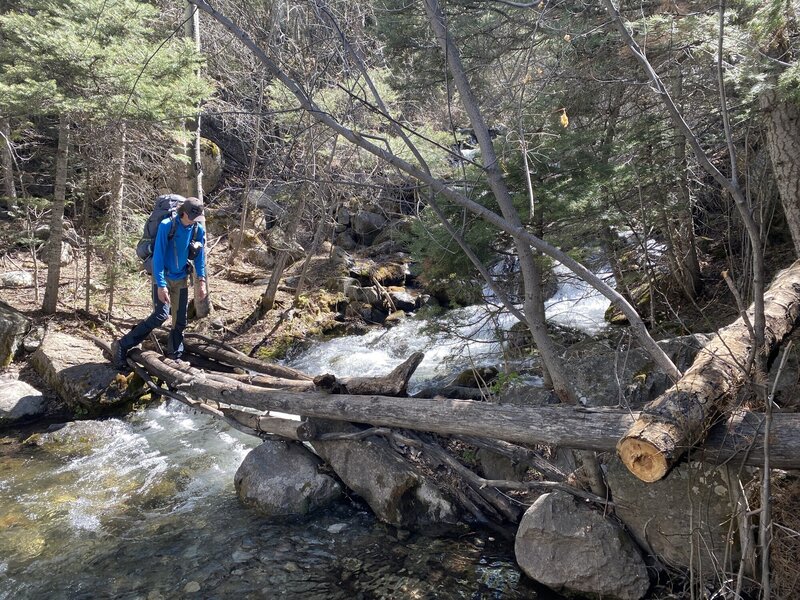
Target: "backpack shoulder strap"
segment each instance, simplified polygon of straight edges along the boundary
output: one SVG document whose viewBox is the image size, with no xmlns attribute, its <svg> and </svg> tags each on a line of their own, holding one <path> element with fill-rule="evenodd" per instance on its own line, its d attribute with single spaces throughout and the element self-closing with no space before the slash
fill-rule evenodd
<svg viewBox="0 0 800 600">
<path fill-rule="evenodd" d="M 174 238 L 177 228 L 177 220 L 175 216 L 171 217 L 171 221 L 170 230 L 168 234 L 168 240 L 171 240 L 170 241 Z"/>
</svg>

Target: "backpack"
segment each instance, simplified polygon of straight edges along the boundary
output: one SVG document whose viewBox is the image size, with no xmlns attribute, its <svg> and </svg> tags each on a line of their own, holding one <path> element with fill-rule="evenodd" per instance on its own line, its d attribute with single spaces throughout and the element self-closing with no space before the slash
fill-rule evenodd
<svg viewBox="0 0 800 600">
<path fill-rule="evenodd" d="M 168 238 L 171 241 L 175 234 L 177 226 L 177 208 L 185 201 L 185 197 L 177 194 L 168 194 L 157 197 L 153 210 L 145 223 L 143 234 L 136 247 L 136 254 L 143 261 L 145 271 L 152 276 L 152 258 L 159 225 L 164 219 L 168 218 L 172 220 Z M 197 228 L 195 224 L 191 236 L 191 242 L 195 237 Z"/>
</svg>

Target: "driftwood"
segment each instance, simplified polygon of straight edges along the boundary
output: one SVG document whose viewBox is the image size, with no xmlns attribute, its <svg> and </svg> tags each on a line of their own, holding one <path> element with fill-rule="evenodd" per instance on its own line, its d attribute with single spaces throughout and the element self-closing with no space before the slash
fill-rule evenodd
<svg viewBox="0 0 800 600">
<path fill-rule="evenodd" d="M 622 409 L 564 406 L 522 407 L 464 400 L 434 400 L 406 398 L 399 402 L 397 398 L 374 395 L 362 396 L 271 390 L 233 381 L 229 383 L 209 378 L 201 373 L 181 371 L 170 366 L 156 352 L 133 350 L 130 357 L 145 365 L 150 373 L 177 389 L 195 397 L 267 411 L 272 410 L 312 417 L 449 434 L 474 436 L 524 444 L 551 444 L 571 448 L 610 451 L 640 414 Z M 703 447 L 692 454 L 694 459 L 717 463 L 734 460 L 758 467 L 763 461 L 763 446 L 759 434 L 764 415 L 740 411 L 713 427 Z M 800 467 L 800 414 L 779 413 L 774 416 L 770 446 L 771 461 L 774 468 L 792 469 Z"/>
<path fill-rule="evenodd" d="M 281 378 L 301 380 L 312 380 L 310 376 L 292 368 L 263 361 L 249 357 L 237 351 L 232 350 L 218 344 L 187 336 L 184 343 L 186 351 L 235 367 L 239 367 L 245 370 Z"/>
<path fill-rule="evenodd" d="M 250 412 L 229 406 L 222 406 L 219 411 L 224 415 L 257 432 L 270 434 L 298 441 L 307 441 L 316 438 L 316 429 L 312 422 L 305 420 L 301 421 L 275 417 Z"/>
<path fill-rule="evenodd" d="M 444 464 L 465 481 L 506 520 L 512 523 L 518 523 L 522 513 L 520 505 L 512 502 L 508 497 L 493 487 L 483 485 L 480 477 L 460 462 L 446 450 L 430 439 L 421 438 L 423 451 Z"/>
<path fill-rule="evenodd" d="M 258 375 L 252 375 L 236 373 L 215 373 L 206 375 L 211 378 L 223 378 L 219 380 L 230 382 L 231 380 L 269 389 L 274 389 L 291 390 L 299 392 L 304 391 L 312 391 L 317 389 L 313 381 L 296 379 L 289 379 L 260 374 Z"/>
<path fill-rule="evenodd" d="M 617 450 L 622 461 L 635 476 L 647 483 L 661 479 L 689 448 L 701 441 L 711 425 L 725 411 L 738 389 L 747 381 L 748 375 L 746 366 L 753 348 L 750 321 L 743 317 L 721 330 L 698 354 L 693 364 L 675 385 L 645 407 L 637 419 L 618 441 Z M 800 260 L 778 274 L 764 297 L 766 323 L 765 342 L 768 352 L 775 348 L 792 329 L 800 315 Z"/>
<path fill-rule="evenodd" d="M 516 463 L 522 464 L 540 473 L 553 481 L 563 481 L 567 479 L 567 474 L 535 451 L 527 448 L 499 440 L 494 440 L 471 436 L 457 436 L 460 440 L 468 444 L 491 451 L 506 457 Z"/>
<path fill-rule="evenodd" d="M 330 374 L 314 377 L 314 383 L 319 389 L 335 393 L 358 395 L 378 394 L 384 396 L 405 396 L 410 378 L 424 358 L 424 354 L 417 351 L 385 377 L 355 377 L 338 379 Z"/>
</svg>

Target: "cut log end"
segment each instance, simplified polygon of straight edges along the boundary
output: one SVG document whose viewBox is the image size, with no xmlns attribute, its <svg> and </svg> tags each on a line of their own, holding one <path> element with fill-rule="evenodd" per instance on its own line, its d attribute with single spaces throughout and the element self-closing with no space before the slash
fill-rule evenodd
<svg viewBox="0 0 800 600">
<path fill-rule="evenodd" d="M 669 464 L 664 453 L 651 443 L 640 439 L 625 437 L 617 445 L 618 455 L 629 471 L 639 479 L 645 482 L 650 483 L 658 481 L 664 477 L 669 469 Z"/>
</svg>

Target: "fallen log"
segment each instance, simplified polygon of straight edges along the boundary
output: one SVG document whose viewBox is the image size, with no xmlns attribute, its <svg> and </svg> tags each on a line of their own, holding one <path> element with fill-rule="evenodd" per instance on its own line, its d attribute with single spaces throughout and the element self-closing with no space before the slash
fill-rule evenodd
<svg viewBox="0 0 800 600">
<path fill-rule="evenodd" d="M 220 406 L 219 410 L 222 414 L 259 433 L 266 433 L 297 441 L 307 441 L 316 438 L 316 429 L 313 423 L 306 420 L 302 421 L 275 417 L 249 412 L 230 406 Z"/>
<path fill-rule="evenodd" d="M 293 379 L 289 379 L 260 374 L 254 375 L 235 373 L 218 372 L 206 374 L 211 378 L 215 376 L 222 378 L 221 381 L 228 380 L 232 380 L 270 389 L 278 389 L 298 391 L 313 391 L 317 389 L 313 381 Z"/>
<path fill-rule="evenodd" d="M 317 392 L 296 392 L 266 389 L 241 383 L 234 385 L 212 380 L 201 373 L 188 373 L 171 367 L 154 352 L 134 350 L 130 357 L 146 365 L 150 373 L 192 396 L 266 411 L 273 410 L 297 415 L 457 435 L 469 435 L 525 444 L 553 444 L 569 448 L 605 451 L 613 451 L 618 440 L 639 416 L 639 412 L 610 408 L 588 408 L 577 406 L 522 407 L 464 400 L 434 400 L 377 396 L 334 395 Z M 738 412 L 713 428 L 703 447 L 693 454 L 692 459 L 715 463 L 736 460 L 758 467 L 763 461 L 763 445 L 759 436 L 763 415 L 751 412 Z M 795 469 L 800 467 L 800 414 L 774 414 L 770 444 L 771 462 L 775 468 Z"/>
<path fill-rule="evenodd" d="M 342 393 L 356 395 L 365 395 L 376 394 L 384 396 L 405 396 L 410 378 L 424 358 L 424 354 L 420 352 L 415 352 L 405 361 L 384 377 L 355 377 L 338 379 L 330 373 L 313 378 L 314 384 L 322 390 L 334 393 Z"/>
<path fill-rule="evenodd" d="M 637 419 L 623 435 L 617 445 L 617 451 L 624 464 L 638 478 L 646 482 L 661 480 L 688 449 L 701 441 L 711 425 L 725 411 L 737 391 L 748 379 L 746 365 L 752 349 L 752 338 L 749 325 L 752 320 L 752 306 L 749 321 L 743 317 L 721 330 L 698 354 L 693 364 L 675 385 L 644 408 Z M 766 325 L 764 350 L 769 354 L 793 328 L 800 314 L 800 261 L 796 261 L 793 265 L 779 273 L 764 296 Z"/>
<path fill-rule="evenodd" d="M 563 481 L 567 479 L 567 474 L 565 473 L 555 465 L 545 459 L 536 451 L 506 442 L 498 440 L 492 440 L 471 436 L 458 436 L 458 439 L 468 444 L 494 452 L 503 456 L 517 463 L 521 463 L 537 471 L 551 480 L 556 481 Z"/>
<path fill-rule="evenodd" d="M 235 367 L 239 367 L 246 370 L 276 377 L 299 380 L 312 380 L 310 376 L 295 369 L 255 359 L 236 351 L 214 343 L 205 341 L 199 338 L 186 337 L 184 344 L 186 351 Z"/>
</svg>

